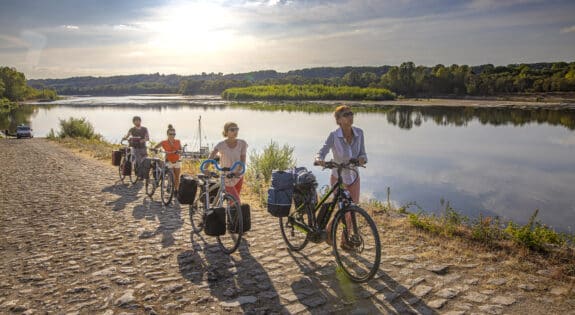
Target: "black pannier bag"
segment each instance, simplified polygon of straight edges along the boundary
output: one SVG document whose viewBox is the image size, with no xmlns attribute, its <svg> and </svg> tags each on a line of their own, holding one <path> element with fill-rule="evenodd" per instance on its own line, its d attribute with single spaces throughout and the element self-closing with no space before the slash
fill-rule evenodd
<svg viewBox="0 0 575 315">
<path fill-rule="evenodd" d="M 146 158 L 141 161 L 141 163 L 137 163 L 136 172 L 137 176 L 144 179 L 149 179 L 149 175 L 151 167 L 151 159 Z"/>
<path fill-rule="evenodd" d="M 112 153 L 112 165 L 115 166 L 120 166 L 121 162 L 122 152 L 119 150 L 114 150 Z"/>
<path fill-rule="evenodd" d="M 177 199 L 180 204 L 193 204 L 195 200 L 197 189 L 197 181 L 192 176 L 188 175 L 180 175 L 180 182 L 178 190 Z"/>
<path fill-rule="evenodd" d="M 220 236 L 225 234 L 226 230 L 226 221 L 225 208 L 221 207 L 217 208 L 211 208 L 206 211 L 205 223 L 204 230 L 205 234 L 211 236 Z"/>
<path fill-rule="evenodd" d="M 242 204 L 241 206 L 242 218 L 242 233 L 248 232 L 251 228 L 251 212 L 249 204 Z M 239 228 L 237 223 L 235 222 L 228 222 L 228 228 L 231 233 L 239 233 Z M 235 209 L 233 206 L 231 209 L 231 212 L 232 218 L 235 214 Z"/>
<path fill-rule="evenodd" d="M 288 217 L 292 202 L 293 189 L 289 189 L 279 190 L 272 187 L 268 189 L 267 211 L 273 216 L 278 217 Z"/>
<path fill-rule="evenodd" d="M 273 172 L 272 170 L 272 175 L 271 186 L 275 189 L 280 190 L 293 189 L 294 181 L 294 174 L 291 170 L 285 171 L 280 171 L 274 170 Z"/>
<path fill-rule="evenodd" d="M 122 168 L 122 175 L 125 176 L 130 176 L 132 171 L 132 163 L 126 160 L 123 165 Z"/>
</svg>

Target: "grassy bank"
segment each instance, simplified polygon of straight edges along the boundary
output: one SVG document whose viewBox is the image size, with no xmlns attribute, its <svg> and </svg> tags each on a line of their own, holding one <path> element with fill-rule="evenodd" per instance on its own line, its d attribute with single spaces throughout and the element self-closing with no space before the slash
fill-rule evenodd
<svg viewBox="0 0 575 315">
<path fill-rule="evenodd" d="M 229 100 L 325 100 L 392 100 L 396 98 L 396 95 L 387 89 L 379 88 L 365 88 L 346 86 L 330 86 L 317 84 L 311 85 L 300 85 L 286 84 L 284 85 L 251 86 L 249 87 L 226 89 L 222 94 L 222 98 Z"/>
</svg>

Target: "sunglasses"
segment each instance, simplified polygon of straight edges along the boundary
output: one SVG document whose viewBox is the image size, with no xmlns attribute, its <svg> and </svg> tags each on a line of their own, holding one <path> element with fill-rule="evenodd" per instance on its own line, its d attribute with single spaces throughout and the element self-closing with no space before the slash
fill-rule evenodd
<svg viewBox="0 0 575 315">
<path fill-rule="evenodd" d="M 239 129 L 238 127 L 237 127 L 232 127 L 227 130 L 233 132 L 240 130 Z"/>
<path fill-rule="evenodd" d="M 174 136 L 177 134 L 175 133 L 170 133 L 167 135 Z"/>
<path fill-rule="evenodd" d="M 354 113 L 352 112 L 346 112 L 341 115 L 344 117 L 354 116 Z"/>
</svg>

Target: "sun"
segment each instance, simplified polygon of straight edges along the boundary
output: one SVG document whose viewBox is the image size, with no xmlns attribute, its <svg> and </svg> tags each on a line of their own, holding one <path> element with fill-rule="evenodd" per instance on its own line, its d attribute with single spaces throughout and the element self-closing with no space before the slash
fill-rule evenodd
<svg viewBox="0 0 575 315">
<path fill-rule="evenodd" d="M 235 40 L 235 32 L 233 26 L 235 19 L 232 13 L 224 7 L 211 3 L 186 3 L 157 9 L 154 19 L 147 23 L 146 26 L 152 34 L 149 45 L 156 50 L 176 52 L 180 54 L 183 53 L 211 53 L 227 49 L 233 45 Z"/>
</svg>

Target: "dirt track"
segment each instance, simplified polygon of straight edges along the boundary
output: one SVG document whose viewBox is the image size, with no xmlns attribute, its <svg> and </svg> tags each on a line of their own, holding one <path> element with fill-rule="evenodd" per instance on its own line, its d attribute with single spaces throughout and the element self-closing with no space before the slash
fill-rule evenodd
<svg viewBox="0 0 575 315">
<path fill-rule="evenodd" d="M 272 313 L 350 313 L 359 314 L 394 313 L 497 314 L 506 313 L 575 314 L 575 297 L 568 293 L 568 285 L 550 279 L 545 269 L 534 275 L 519 275 L 491 257 L 462 257 L 456 261 L 445 261 L 441 256 L 441 246 L 427 244 L 417 235 L 397 235 L 391 231 L 382 231 L 384 254 L 381 269 L 375 279 L 366 284 L 357 285 L 338 280 L 330 248 L 323 244 L 311 244 L 300 253 L 290 253 L 283 243 L 276 220 L 261 209 L 252 209 L 252 228 L 237 252 L 230 256 L 221 253 L 212 237 L 192 235 L 186 206 L 161 207 L 159 201 L 146 198 L 141 184 L 129 186 L 118 183 L 117 169 L 103 162 L 79 156 L 45 139 L 0 139 L 0 216 L 0 313 L 51 314 L 149 314 L 237 313 L 265 314 Z"/>
</svg>

